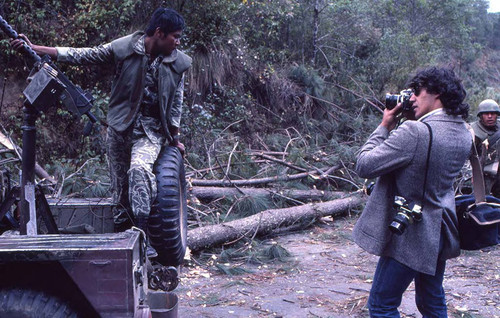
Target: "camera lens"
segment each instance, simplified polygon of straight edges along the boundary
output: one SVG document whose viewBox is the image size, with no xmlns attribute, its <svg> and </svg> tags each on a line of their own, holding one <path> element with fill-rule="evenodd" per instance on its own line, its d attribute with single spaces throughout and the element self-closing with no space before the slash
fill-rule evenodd
<svg viewBox="0 0 500 318">
<path fill-rule="evenodd" d="M 409 223 L 409 219 L 408 215 L 404 212 L 398 212 L 389 226 L 389 229 L 394 233 L 398 235 L 402 235 Z"/>
<path fill-rule="evenodd" d="M 393 109 L 398 103 L 400 99 L 400 95 L 386 94 L 386 98 L 385 103 L 387 109 Z"/>
</svg>

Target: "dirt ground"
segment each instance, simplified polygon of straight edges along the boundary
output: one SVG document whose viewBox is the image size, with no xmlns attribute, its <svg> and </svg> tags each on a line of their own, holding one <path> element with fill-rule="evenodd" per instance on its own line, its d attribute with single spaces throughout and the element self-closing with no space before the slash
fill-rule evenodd
<svg viewBox="0 0 500 318">
<path fill-rule="evenodd" d="M 276 237 L 270 241 L 278 243 L 293 255 L 285 262 L 277 261 L 267 265 L 246 265 L 249 272 L 239 275 L 226 275 L 217 271 L 215 267 L 208 267 L 191 264 L 181 268 L 181 283 L 175 291 L 179 298 L 179 317 L 314 317 L 368 317 L 366 303 L 378 257 L 366 253 L 351 241 L 352 228 L 355 221 L 353 218 L 331 219 L 326 218 L 313 228 L 302 232 Z M 461 257 L 448 261 L 444 284 L 448 306 L 449 317 L 479 318 L 500 318 L 500 245 L 479 251 L 463 251 Z M 414 303 L 414 288 L 413 283 L 406 292 L 400 309 L 402 317 L 421 317 Z"/>
</svg>

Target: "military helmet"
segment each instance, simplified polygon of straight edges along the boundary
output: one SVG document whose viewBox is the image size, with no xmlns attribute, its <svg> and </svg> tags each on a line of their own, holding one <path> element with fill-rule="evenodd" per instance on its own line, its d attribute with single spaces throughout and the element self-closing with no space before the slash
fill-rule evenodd
<svg viewBox="0 0 500 318">
<path fill-rule="evenodd" d="M 487 100 L 483 100 L 478 106 L 478 112 L 477 116 L 479 116 L 483 113 L 489 112 L 493 112 L 499 114 L 500 116 L 500 108 L 498 104 L 494 100 L 490 99 L 485 99 Z"/>
</svg>

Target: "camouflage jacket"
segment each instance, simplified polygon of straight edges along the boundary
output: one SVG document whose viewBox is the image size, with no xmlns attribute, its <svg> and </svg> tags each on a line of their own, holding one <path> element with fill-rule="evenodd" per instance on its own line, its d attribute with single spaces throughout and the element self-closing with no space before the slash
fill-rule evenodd
<svg viewBox="0 0 500 318">
<path fill-rule="evenodd" d="M 137 42 L 144 36 L 144 32 L 136 32 L 127 36 L 115 40 L 110 43 L 91 48 L 77 48 L 57 47 L 59 61 L 82 65 L 87 64 L 113 64 L 115 68 L 115 75 L 113 81 L 107 117 L 108 125 L 118 131 L 124 131 L 135 121 L 143 99 L 148 63 L 148 57 L 143 50 L 137 50 Z M 175 50 L 171 55 L 163 58 L 158 74 L 158 89 L 161 121 L 167 142 L 171 142 L 171 138 L 168 127 L 171 126 L 180 127 L 181 110 L 183 98 L 183 74 L 191 65 L 191 58 L 179 50 Z"/>
<path fill-rule="evenodd" d="M 470 125 L 473 128 L 475 136 L 475 145 L 477 150 L 480 157 L 481 163 L 484 169 L 486 174 L 496 175 L 498 167 L 499 156 L 498 155 L 498 148 L 500 148 L 500 126 L 498 122 L 497 123 L 495 129 L 488 129 L 482 125 L 478 120 Z"/>
</svg>

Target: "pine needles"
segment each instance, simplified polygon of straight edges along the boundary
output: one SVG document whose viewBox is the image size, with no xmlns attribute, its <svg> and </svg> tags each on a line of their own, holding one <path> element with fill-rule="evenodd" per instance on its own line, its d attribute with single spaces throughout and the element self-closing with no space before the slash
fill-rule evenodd
<svg viewBox="0 0 500 318">
<path fill-rule="evenodd" d="M 211 252 L 205 251 L 194 257 L 198 264 L 214 268 L 221 273 L 227 275 L 239 275 L 255 271 L 259 266 L 272 263 L 279 262 L 287 265 L 291 260 L 292 254 L 279 244 L 273 241 L 262 241 L 254 240 L 250 242 L 237 244 L 231 247 L 222 249 L 215 249 Z"/>
</svg>

